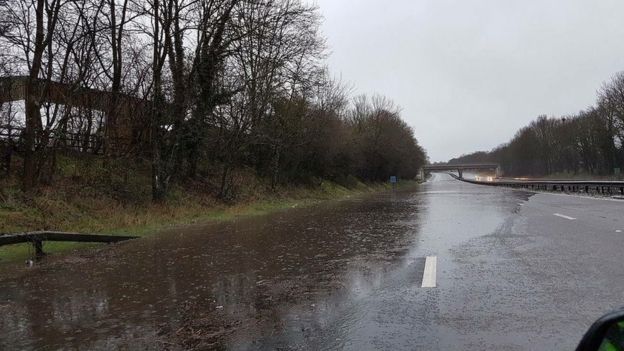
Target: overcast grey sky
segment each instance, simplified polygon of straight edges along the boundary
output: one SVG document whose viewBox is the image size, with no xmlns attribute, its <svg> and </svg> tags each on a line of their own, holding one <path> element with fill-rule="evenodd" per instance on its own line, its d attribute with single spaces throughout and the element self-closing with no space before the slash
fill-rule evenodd
<svg viewBox="0 0 624 351">
<path fill-rule="evenodd" d="M 624 0 L 335 0 L 317 0 L 324 18 L 323 31 L 330 48 L 329 67 L 333 74 L 352 84 L 356 93 L 378 93 L 388 96 L 403 108 L 403 116 L 414 129 L 418 140 L 427 150 L 432 161 L 443 161 L 461 154 L 479 150 L 488 150 L 510 139 L 516 131 L 540 114 L 559 115 L 574 113 L 594 103 L 597 89 L 616 72 L 624 69 Z"/>
</svg>

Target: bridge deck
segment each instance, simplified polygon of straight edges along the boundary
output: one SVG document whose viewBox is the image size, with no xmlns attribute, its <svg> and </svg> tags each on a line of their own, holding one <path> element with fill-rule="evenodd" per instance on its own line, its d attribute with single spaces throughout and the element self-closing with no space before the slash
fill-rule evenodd
<svg viewBox="0 0 624 351">
<path fill-rule="evenodd" d="M 428 165 L 423 167 L 424 170 L 429 171 L 436 171 L 459 170 L 484 170 L 497 169 L 500 165 L 493 163 L 489 163 L 487 164 L 455 164 L 433 165 Z"/>
<path fill-rule="evenodd" d="M 73 84 L 50 81 L 43 79 L 37 79 L 33 83 L 36 95 L 43 101 L 59 104 L 85 107 L 94 110 L 109 112 L 115 109 L 124 114 L 133 115 L 144 113 L 151 108 L 151 102 L 147 100 L 136 97 L 126 94 L 114 94 L 108 91 L 92 89 Z M 0 77 L 0 104 L 15 101 L 25 100 L 29 78 L 24 76 L 10 76 L 8 77 Z"/>
</svg>

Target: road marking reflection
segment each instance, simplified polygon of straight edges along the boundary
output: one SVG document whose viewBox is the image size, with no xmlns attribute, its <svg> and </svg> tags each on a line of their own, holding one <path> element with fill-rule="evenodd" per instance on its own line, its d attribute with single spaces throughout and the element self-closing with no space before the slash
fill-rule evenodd
<svg viewBox="0 0 624 351">
<path fill-rule="evenodd" d="M 556 213 L 553 215 L 555 216 L 566 219 L 571 220 L 575 220 L 577 219 L 569 216 L 568 216 Z"/>
<path fill-rule="evenodd" d="M 436 282 L 437 256 L 430 256 L 426 258 L 425 265 L 421 287 L 426 288 L 436 288 Z"/>
</svg>

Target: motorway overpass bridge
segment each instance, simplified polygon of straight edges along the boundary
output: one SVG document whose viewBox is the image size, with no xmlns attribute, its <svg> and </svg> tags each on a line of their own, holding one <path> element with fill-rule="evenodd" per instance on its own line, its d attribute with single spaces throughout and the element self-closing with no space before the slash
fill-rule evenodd
<svg viewBox="0 0 624 351">
<path fill-rule="evenodd" d="M 500 176 L 500 168 L 499 164 L 493 163 L 481 163 L 477 164 L 442 164 L 428 165 L 423 167 L 423 172 L 457 172 L 460 178 L 463 178 L 463 171 L 484 171 L 488 170 L 496 172 L 496 176 Z"/>
<path fill-rule="evenodd" d="M 138 135 L 145 135 L 145 127 L 152 111 L 153 105 L 151 101 L 126 94 L 88 88 L 76 82 L 72 83 L 65 83 L 42 79 L 29 80 L 28 76 L 9 76 L 0 78 L 0 107 L 5 103 L 24 101 L 30 96 L 34 97 L 39 106 L 44 102 L 78 108 L 83 110 L 100 111 L 104 113 L 104 121 L 107 138 L 114 138 L 116 143 L 129 143 Z M 0 138 L 4 130 L 20 130 L 17 126 L 0 126 Z M 168 115 L 173 106 L 164 103 L 165 111 L 163 115 Z"/>
<path fill-rule="evenodd" d="M 114 111 L 118 114 L 128 118 L 138 115 L 146 115 L 150 113 L 152 106 L 151 101 L 126 94 L 121 93 L 115 94 L 109 91 L 86 88 L 77 83 L 64 83 L 43 79 L 34 79 L 29 87 L 29 77 L 25 76 L 8 76 L 6 77 L 0 77 L 0 104 L 16 101 L 23 101 L 28 97 L 28 88 L 36 99 L 38 103 L 46 102 L 101 111 L 108 114 Z"/>
</svg>

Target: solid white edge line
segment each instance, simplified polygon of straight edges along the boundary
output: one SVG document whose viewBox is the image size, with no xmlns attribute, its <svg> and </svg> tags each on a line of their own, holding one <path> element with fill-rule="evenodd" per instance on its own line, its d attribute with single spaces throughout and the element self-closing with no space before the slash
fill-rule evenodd
<svg viewBox="0 0 624 351">
<path fill-rule="evenodd" d="M 430 256 L 426 258 L 425 265 L 423 275 L 421 287 L 424 288 L 436 288 L 436 278 L 437 260 L 437 256 Z"/>
<path fill-rule="evenodd" d="M 569 216 L 568 216 L 557 213 L 554 213 L 554 217 L 555 216 L 566 219 L 571 220 L 575 220 L 577 219 Z"/>
</svg>

